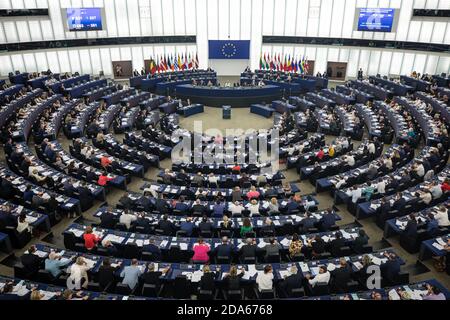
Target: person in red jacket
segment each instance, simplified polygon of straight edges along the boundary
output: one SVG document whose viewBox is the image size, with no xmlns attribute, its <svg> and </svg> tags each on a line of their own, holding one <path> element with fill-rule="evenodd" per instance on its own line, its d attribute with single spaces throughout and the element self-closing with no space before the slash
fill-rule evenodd
<svg viewBox="0 0 450 320">
<path fill-rule="evenodd" d="M 107 155 L 103 155 L 101 158 L 101 164 L 104 169 L 106 169 L 111 163 L 112 162 Z"/>
<path fill-rule="evenodd" d="M 232 168 L 232 172 L 236 174 L 239 174 L 241 170 L 241 168 L 236 162 Z"/>
<path fill-rule="evenodd" d="M 448 178 L 442 183 L 441 188 L 441 189 L 443 192 L 447 192 L 450 191 L 450 180 Z"/>
<path fill-rule="evenodd" d="M 106 186 L 109 181 L 113 180 L 113 178 L 108 177 L 106 172 L 104 172 L 99 176 L 98 180 L 98 184 L 101 186 Z"/>
<path fill-rule="evenodd" d="M 316 157 L 319 159 L 317 160 L 322 160 L 324 156 L 324 152 L 322 148 L 317 152 Z"/>
<path fill-rule="evenodd" d="M 89 251 L 93 249 L 100 240 L 100 238 L 95 235 L 91 226 L 87 226 L 83 235 L 83 236 L 85 247 Z"/>
</svg>

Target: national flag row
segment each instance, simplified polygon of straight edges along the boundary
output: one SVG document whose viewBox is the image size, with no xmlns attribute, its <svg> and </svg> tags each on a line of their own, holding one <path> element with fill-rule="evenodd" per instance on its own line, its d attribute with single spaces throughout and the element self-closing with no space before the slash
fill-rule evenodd
<svg viewBox="0 0 450 320">
<path fill-rule="evenodd" d="M 269 52 L 261 54 L 259 66 L 261 70 L 272 70 L 305 74 L 309 71 L 308 59 L 303 56 L 301 59 L 293 56 L 287 55 L 282 56 L 280 53 L 271 55 Z"/>
<path fill-rule="evenodd" d="M 170 54 L 157 55 L 154 60 L 152 56 L 150 59 L 150 67 L 149 69 L 151 74 L 167 72 L 172 71 L 180 71 L 194 69 L 198 69 L 199 65 L 198 54 L 188 53 L 179 53 L 177 54 Z"/>
</svg>

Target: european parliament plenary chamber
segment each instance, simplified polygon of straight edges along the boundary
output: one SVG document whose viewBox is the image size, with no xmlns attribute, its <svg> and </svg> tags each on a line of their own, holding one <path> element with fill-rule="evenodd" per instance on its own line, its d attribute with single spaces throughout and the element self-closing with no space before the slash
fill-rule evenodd
<svg viewBox="0 0 450 320">
<path fill-rule="evenodd" d="M 179 318 L 249 317 L 277 317 L 294 305 L 317 303 L 336 306 L 358 300 L 407 301 L 420 308 L 423 300 L 450 300 L 449 138 L 450 114 L 450 1 L 268 0 L 111 0 L 107 1 L 0 1 L 0 130 L 0 304 L 14 301 L 20 309 L 30 300 L 44 300 L 65 306 L 67 300 L 79 300 L 87 309 L 98 301 L 114 300 L 106 308 L 117 308 L 126 301 Z"/>
</svg>

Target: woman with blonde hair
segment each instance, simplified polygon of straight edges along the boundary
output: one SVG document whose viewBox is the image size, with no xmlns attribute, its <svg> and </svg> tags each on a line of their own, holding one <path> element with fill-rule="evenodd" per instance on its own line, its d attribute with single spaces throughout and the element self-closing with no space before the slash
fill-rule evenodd
<svg viewBox="0 0 450 320">
<path fill-rule="evenodd" d="M 256 199 L 252 199 L 250 203 L 249 209 L 250 213 L 250 216 L 253 217 L 255 215 L 260 215 L 259 208 L 259 204 L 257 200 Z"/>
<path fill-rule="evenodd" d="M 31 300 L 42 300 L 42 299 L 45 295 L 40 293 L 40 291 L 38 290 L 34 290 L 31 292 L 30 299 Z"/>
<path fill-rule="evenodd" d="M 77 257 L 76 262 L 68 268 L 68 272 L 70 275 L 67 280 L 67 286 L 69 289 L 73 289 L 80 290 L 82 287 L 86 289 L 89 281 L 87 271 L 90 269 L 83 257 L 79 256 L 81 257 Z"/>
<path fill-rule="evenodd" d="M 241 268 L 241 271 L 238 275 L 238 270 L 236 265 L 232 264 L 228 273 L 225 274 L 224 279 L 224 287 L 228 290 L 239 290 L 241 289 L 240 280 L 243 276 L 245 274 L 245 270 Z"/>
<path fill-rule="evenodd" d="M 232 231 L 232 227 L 233 223 L 226 214 L 225 216 L 224 214 L 222 222 L 220 224 L 220 229 L 221 231 L 226 230 L 231 232 Z"/>
<path fill-rule="evenodd" d="M 279 213 L 279 207 L 277 199 L 278 198 L 272 197 L 269 204 L 268 209 L 268 214 L 274 215 Z"/>
</svg>

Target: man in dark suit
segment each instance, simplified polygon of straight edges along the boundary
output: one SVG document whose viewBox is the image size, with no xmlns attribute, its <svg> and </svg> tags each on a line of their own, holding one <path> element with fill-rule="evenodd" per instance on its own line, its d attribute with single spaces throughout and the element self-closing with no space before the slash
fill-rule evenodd
<svg viewBox="0 0 450 320">
<path fill-rule="evenodd" d="M 184 231 L 188 237 L 191 237 L 193 232 L 194 226 L 194 222 L 193 224 L 192 219 L 191 217 L 187 217 L 185 220 L 180 223 L 180 231 Z"/>
<path fill-rule="evenodd" d="M 400 216 L 401 214 L 402 216 L 403 210 L 406 204 L 406 200 L 403 198 L 401 193 L 397 193 L 393 204 L 392 206 L 392 210 L 397 210 L 399 213 Z"/>
<path fill-rule="evenodd" d="M 168 216 L 169 215 L 165 214 L 162 219 L 158 223 L 157 228 L 162 230 L 163 231 L 163 235 L 170 236 L 174 233 L 176 229 L 174 224 L 172 222 L 168 220 Z"/>
<path fill-rule="evenodd" d="M 404 233 L 407 237 L 414 238 L 417 236 L 417 222 L 414 213 L 412 213 L 408 215 L 409 219 L 405 227 Z"/>
<path fill-rule="evenodd" d="M 206 215 L 205 214 L 202 218 L 202 220 L 199 224 L 199 228 L 200 232 L 213 232 L 213 225 L 211 221 L 210 221 Z"/>
<path fill-rule="evenodd" d="M 311 240 L 310 244 L 313 256 L 316 256 L 322 254 L 324 251 L 325 253 L 325 241 L 318 235 L 317 235 Z"/>
<path fill-rule="evenodd" d="M 393 253 L 385 253 L 385 255 L 388 259 L 388 261 L 380 266 L 381 275 L 383 280 L 386 281 L 386 285 L 391 285 L 395 284 L 396 281 L 395 281 L 397 277 L 400 272 L 400 262 L 397 256 Z"/>
<path fill-rule="evenodd" d="M 228 257 L 230 261 L 231 259 L 232 251 L 233 247 L 231 243 L 229 243 L 228 239 L 229 238 L 225 236 L 223 237 L 222 238 L 222 243 L 215 248 L 214 251 L 216 257 Z"/>
<path fill-rule="evenodd" d="M 149 192 L 144 192 L 143 197 L 141 197 L 138 201 L 139 205 L 142 207 L 145 212 L 151 212 L 154 206 L 151 198 L 151 193 Z"/>
<path fill-rule="evenodd" d="M 243 262 L 245 258 L 254 258 L 256 259 L 258 248 L 256 245 L 256 243 L 253 239 L 249 238 L 248 238 L 244 241 L 246 241 L 246 244 L 242 246 L 240 250 L 239 251 L 240 256 L 242 260 Z"/>
<path fill-rule="evenodd" d="M 160 212 L 162 214 L 167 214 L 169 211 L 169 204 L 163 199 L 162 194 L 159 194 L 158 198 L 156 201 L 155 206 L 156 210 Z"/>
<path fill-rule="evenodd" d="M 358 237 L 353 241 L 352 247 L 353 251 L 360 254 L 363 253 L 363 247 L 368 244 L 368 240 L 369 238 L 363 229 L 360 229 L 358 233 Z"/>
<path fill-rule="evenodd" d="M 161 258 L 161 251 L 159 247 L 155 244 L 155 240 L 154 238 L 150 238 L 149 240 L 149 244 L 144 245 L 142 249 L 142 252 L 148 252 L 152 254 L 155 259 L 155 260 L 159 261 Z"/>
<path fill-rule="evenodd" d="M 330 250 L 331 254 L 335 257 L 340 257 L 341 255 L 341 248 L 345 245 L 345 241 L 343 237 L 342 238 L 342 233 L 339 231 L 338 230 L 335 234 L 335 239 L 331 241 L 330 246 Z"/>
<path fill-rule="evenodd" d="M 56 152 L 54 151 L 54 147 L 50 144 L 48 144 L 45 150 L 45 156 L 53 163 L 56 159 Z"/>
<path fill-rule="evenodd" d="M 82 210 L 82 211 L 86 210 L 92 206 L 94 200 L 91 192 L 87 187 L 86 183 L 85 182 L 81 182 L 80 186 L 79 186 L 77 191 L 78 191 L 80 203 Z"/>
<path fill-rule="evenodd" d="M 336 219 L 332 209 L 328 207 L 327 211 L 322 217 L 320 221 L 320 225 L 321 231 L 328 231 L 331 226 L 335 225 Z"/>
<path fill-rule="evenodd" d="M 178 173 L 176 177 L 177 179 L 182 181 L 187 185 L 188 185 L 190 181 L 189 180 L 189 176 L 185 173 L 184 169 L 181 169 L 179 173 Z"/>
<path fill-rule="evenodd" d="M 288 203 L 286 207 L 287 208 L 287 212 L 290 213 L 295 210 L 298 210 L 300 207 L 300 205 L 296 199 L 293 196 Z"/>
<path fill-rule="evenodd" d="M 10 160 L 14 163 L 21 163 L 23 159 L 23 154 L 18 147 L 11 153 L 10 158 Z"/>
<path fill-rule="evenodd" d="M 340 258 L 339 263 L 340 267 L 335 269 L 336 270 L 331 271 L 331 275 L 333 280 L 333 285 L 336 292 L 337 293 L 344 293 L 348 292 L 348 283 L 351 279 L 351 272 L 352 274 L 351 268 L 347 263 L 347 262 L 344 258 Z"/>
<path fill-rule="evenodd" d="M 310 213 L 308 212 L 305 213 L 305 218 L 301 221 L 302 227 L 301 232 L 306 233 L 308 232 L 308 230 L 315 227 L 316 220 L 313 218 L 312 218 Z"/>
<path fill-rule="evenodd" d="M 35 275 L 37 273 L 41 266 L 41 260 L 38 256 L 34 254 L 37 250 L 35 246 L 33 244 L 28 250 L 21 258 L 21 262 L 23 266 L 26 273 L 31 276 Z"/>
<path fill-rule="evenodd" d="M 13 146 L 13 142 L 11 138 L 8 138 L 8 139 L 4 146 L 5 154 L 10 155 L 13 151 L 14 150 Z"/>
<path fill-rule="evenodd" d="M 0 211 L 0 230 L 6 228 L 6 227 L 10 227 L 17 228 L 18 223 L 16 217 L 12 215 L 11 210 L 9 206 L 6 206 L 4 210 Z"/>
<path fill-rule="evenodd" d="M 67 179 L 63 182 L 62 186 L 63 186 L 64 193 L 71 197 L 75 197 L 74 196 L 77 190 L 74 186 L 75 181 L 72 179 Z"/>
<path fill-rule="evenodd" d="M 113 229 L 117 221 L 116 217 L 112 212 L 111 208 L 108 208 L 101 214 L 100 219 L 100 227 L 102 228 L 109 229 Z"/>
<path fill-rule="evenodd" d="M 129 196 L 129 193 L 127 192 L 119 199 L 119 203 L 121 204 L 123 208 L 127 209 L 131 209 L 133 202 Z"/>
<path fill-rule="evenodd" d="M 177 202 L 175 206 L 175 210 L 178 210 L 182 213 L 180 214 L 185 214 L 188 210 L 189 209 L 189 205 L 185 203 L 185 199 L 184 196 L 182 196 L 179 198 L 179 202 Z"/>
<path fill-rule="evenodd" d="M 121 263 L 119 263 L 119 266 L 115 267 L 115 268 L 111 266 L 110 258 L 106 257 L 104 258 L 103 259 L 102 264 L 97 272 L 98 282 L 102 290 L 103 290 L 114 281 L 114 274 L 120 266 Z"/>
<path fill-rule="evenodd" d="M 150 225 L 149 220 L 145 218 L 145 214 L 144 213 L 140 213 L 137 215 L 137 219 L 131 224 L 135 226 L 135 227 L 139 227 L 143 229 L 142 230 L 138 232 L 143 233 L 145 233 L 146 234 L 150 232 Z"/>
<path fill-rule="evenodd" d="M 201 214 L 203 216 L 206 212 L 206 208 L 203 204 L 202 206 L 200 199 L 197 199 L 195 203 L 192 207 L 192 212 L 196 212 Z"/>
<path fill-rule="evenodd" d="M 357 73 L 357 76 L 358 80 L 363 80 L 363 72 L 362 68 L 360 68 Z"/>
<path fill-rule="evenodd" d="M 15 193 L 15 189 L 10 179 L 12 178 L 10 177 L 6 177 L 4 178 L 0 178 L 1 180 L 1 184 L 0 195 L 3 199 L 8 200 L 12 199 Z"/>
<path fill-rule="evenodd" d="M 399 184 L 399 182 L 391 175 L 389 175 L 390 180 L 389 181 L 386 185 L 386 189 L 391 189 L 396 190 L 398 188 Z"/>
<path fill-rule="evenodd" d="M 405 188 L 408 188 L 410 186 L 411 182 L 411 177 L 409 173 L 407 172 L 405 172 L 402 176 L 399 182 L 399 184 Z"/>
<path fill-rule="evenodd" d="M 302 288 L 303 284 L 303 277 L 302 273 L 299 273 L 297 268 L 296 266 L 292 266 L 289 271 L 290 271 L 290 275 L 285 278 L 283 282 L 281 282 L 280 287 L 281 291 L 284 295 L 285 299 L 286 298 L 292 297 L 292 290 L 295 289 Z"/>
</svg>

